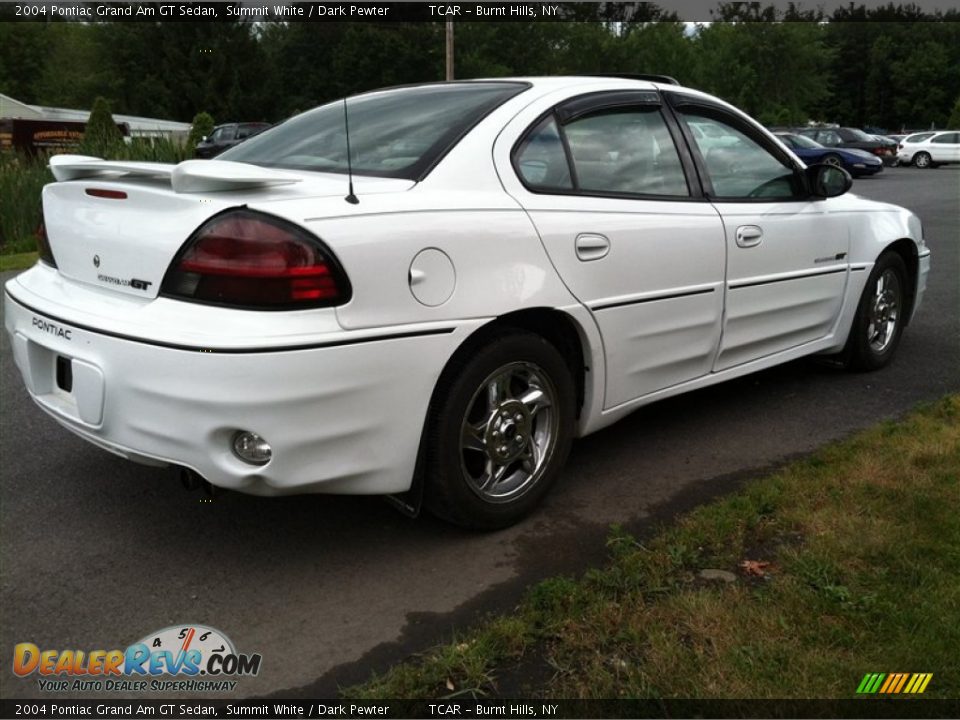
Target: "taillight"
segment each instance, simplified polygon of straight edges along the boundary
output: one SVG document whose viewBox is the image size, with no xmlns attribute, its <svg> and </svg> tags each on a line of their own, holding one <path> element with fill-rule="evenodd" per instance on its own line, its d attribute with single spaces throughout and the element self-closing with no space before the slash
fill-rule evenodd
<svg viewBox="0 0 960 720">
<path fill-rule="evenodd" d="M 55 268 L 57 267 L 45 228 L 45 224 L 42 219 L 35 233 L 36 242 L 39 259 L 48 265 Z"/>
<path fill-rule="evenodd" d="M 209 220 L 192 235 L 173 262 L 162 283 L 161 293 L 188 300 L 256 309 L 289 309 L 338 305 L 350 300 L 351 288 L 342 268 L 319 240 L 295 225 L 274 217 L 246 210 L 230 210 Z"/>
</svg>

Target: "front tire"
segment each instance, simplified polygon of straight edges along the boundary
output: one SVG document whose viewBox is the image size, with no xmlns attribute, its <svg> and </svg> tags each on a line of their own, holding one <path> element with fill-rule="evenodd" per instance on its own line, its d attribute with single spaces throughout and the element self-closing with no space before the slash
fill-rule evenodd
<svg viewBox="0 0 960 720">
<path fill-rule="evenodd" d="M 836 167 L 842 168 L 843 164 L 842 160 L 838 155 L 834 154 L 828 154 L 822 158 L 822 163 Z"/>
<path fill-rule="evenodd" d="M 543 337 L 528 332 L 507 328 L 495 337 L 464 349 L 454 358 L 439 380 L 428 426 L 425 504 L 434 514 L 457 525 L 481 529 L 496 529 L 516 523 L 538 504 L 558 477 L 571 446 L 576 397 L 570 369 L 561 353 Z"/>
<path fill-rule="evenodd" d="M 844 353 L 847 366 L 851 369 L 861 371 L 877 370 L 887 365 L 892 359 L 899 343 L 906 318 L 907 280 L 906 266 L 901 256 L 894 252 L 887 252 L 880 256 L 871 273 L 861 298 Z"/>
</svg>

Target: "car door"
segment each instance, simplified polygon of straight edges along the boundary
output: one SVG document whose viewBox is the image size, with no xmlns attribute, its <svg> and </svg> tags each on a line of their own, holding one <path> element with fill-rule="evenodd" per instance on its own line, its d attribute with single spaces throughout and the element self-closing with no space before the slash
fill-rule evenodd
<svg viewBox="0 0 960 720">
<path fill-rule="evenodd" d="M 727 250 L 724 323 L 720 348 L 713 370 L 719 371 L 818 340 L 831 332 L 839 316 L 847 277 L 849 240 L 845 221 L 840 214 L 830 212 L 830 201 L 810 198 L 801 168 L 757 127 L 731 110 L 676 94 L 669 96 L 687 136 L 703 180 L 705 192 L 723 220 Z M 689 128 L 693 124 L 729 138 L 726 146 L 703 146 Z"/>
<path fill-rule="evenodd" d="M 605 409 L 709 373 L 720 338 L 725 251 L 722 225 L 718 215 L 699 191 L 691 158 L 678 133 L 675 121 L 664 113 L 657 91 L 621 91 L 584 95 L 558 105 L 532 123 L 513 148 L 512 161 L 516 182 L 508 177 L 504 184 L 530 215 L 555 268 L 569 289 L 591 312 L 602 335 L 606 362 Z"/>
<path fill-rule="evenodd" d="M 949 132 L 938 135 L 931 138 L 929 145 L 931 157 L 934 162 L 939 162 L 948 163 L 960 161 L 960 133 Z"/>
</svg>

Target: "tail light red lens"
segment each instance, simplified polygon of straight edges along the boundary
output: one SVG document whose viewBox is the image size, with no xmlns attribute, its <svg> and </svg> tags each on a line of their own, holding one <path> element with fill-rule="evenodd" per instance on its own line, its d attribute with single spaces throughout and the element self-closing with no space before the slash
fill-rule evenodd
<svg viewBox="0 0 960 720">
<path fill-rule="evenodd" d="M 39 259 L 49 266 L 56 268 L 57 264 L 54 258 L 47 234 L 45 228 L 45 224 L 42 219 L 35 233 L 35 236 Z"/>
<path fill-rule="evenodd" d="M 339 305 L 350 300 L 350 285 L 340 266 L 327 248 L 317 239 L 301 228 L 275 217 L 246 210 L 232 210 L 212 218 L 195 232 L 173 262 L 162 283 L 161 292 L 166 295 L 199 302 L 257 309 L 290 309 Z"/>
</svg>

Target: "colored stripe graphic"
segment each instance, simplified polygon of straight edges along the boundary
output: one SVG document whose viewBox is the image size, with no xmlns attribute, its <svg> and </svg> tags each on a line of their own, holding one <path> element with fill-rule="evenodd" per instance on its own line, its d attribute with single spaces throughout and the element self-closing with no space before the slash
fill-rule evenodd
<svg viewBox="0 0 960 720">
<path fill-rule="evenodd" d="M 867 673 L 863 677 L 856 690 L 856 694 L 922 694 L 932 678 L 932 673 Z"/>
</svg>

